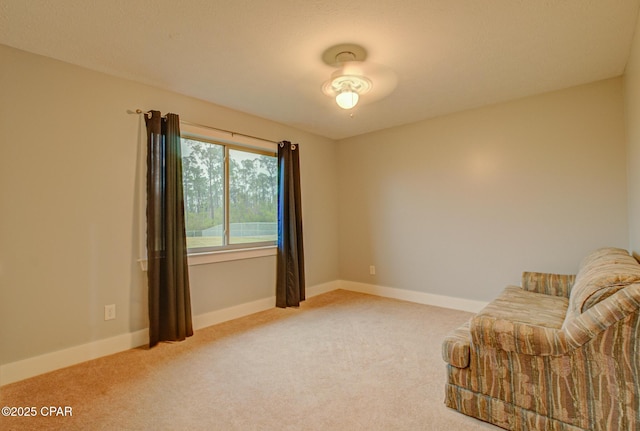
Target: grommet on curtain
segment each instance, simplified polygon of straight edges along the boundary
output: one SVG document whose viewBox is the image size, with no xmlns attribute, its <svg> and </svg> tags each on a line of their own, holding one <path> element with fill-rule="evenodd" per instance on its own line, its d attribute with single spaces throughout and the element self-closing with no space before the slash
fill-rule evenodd
<svg viewBox="0 0 640 431">
<path fill-rule="evenodd" d="M 148 120 L 150 120 L 152 117 L 152 110 L 147 111 L 143 111 L 140 109 L 136 109 L 135 113 L 140 114 L 141 114 Z M 164 120 L 166 120 L 166 116 L 162 116 L 160 117 Z"/>
</svg>

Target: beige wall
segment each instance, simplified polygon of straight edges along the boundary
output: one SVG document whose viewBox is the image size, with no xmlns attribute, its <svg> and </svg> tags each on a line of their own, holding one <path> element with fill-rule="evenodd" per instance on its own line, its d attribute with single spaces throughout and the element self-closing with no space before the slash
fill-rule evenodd
<svg viewBox="0 0 640 431">
<path fill-rule="evenodd" d="M 508 283 L 518 283 L 521 270 L 574 272 L 580 258 L 590 249 L 603 245 L 640 248 L 638 181 L 634 173 L 640 166 L 640 129 L 630 122 L 629 218 L 635 222 L 627 223 L 627 188 L 622 79 L 615 79 L 444 117 L 335 142 L 285 126 L 180 95 L 0 46 L 0 316 L 0 365 L 146 328 L 146 280 L 137 263 L 140 238 L 139 140 L 145 129 L 140 117 L 126 112 L 138 108 L 180 113 L 182 119 L 273 139 L 287 139 L 301 143 L 304 226 L 308 287 L 340 279 L 471 299 L 489 300 Z M 193 310 L 196 315 L 272 296 L 275 273 L 275 257 L 190 267 Z M 626 81 L 627 118 L 633 119 L 640 103 L 637 69 L 631 66 Z M 103 305 L 116 303 L 118 319 L 104 322 Z M 377 276 L 369 276 L 369 265 L 377 266 Z"/>
<path fill-rule="evenodd" d="M 49 352 L 146 328 L 146 280 L 137 263 L 141 233 L 139 227 L 138 140 L 145 127 L 141 117 L 126 112 L 138 108 L 179 113 L 181 119 L 275 140 L 287 139 L 301 144 L 302 179 L 307 281 L 312 286 L 338 279 L 337 247 L 336 142 L 288 127 L 180 95 L 98 73 L 53 60 L 0 46 L 0 319 L 0 365 Z M 273 296 L 275 279 L 275 257 L 245 260 L 190 267 L 193 309 L 195 315 Z M 104 304 L 117 305 L 117 320 L 103 321 Z"/>
<path fill-rule="evenodd" d="M 574 273 L 580 259 L 591 249 L 606 245 L 628 247 L 626 161 L 624 132 L 622 79 L 605 81 L 439 118 L 339 141 L 340 277 L 346 280 L 470 299 L 490 300 L 508 283 L 519 283 L 522 270 Z M 376 265 L 377 275 L 369 276 L 369 265 Z"/>
<path fill-rule="evenodd" d="M 628 183 L 629 197 L 628 201 L 629 209 L 629 235 L 630 249 L 638 258 L 640 254 L 640 29 L 640 20 L 636 30 L 629 61 L 626 68 L 624 80 L 625 86 L 625 103 L 626 125 L 628 148 Z"/>
</svg>

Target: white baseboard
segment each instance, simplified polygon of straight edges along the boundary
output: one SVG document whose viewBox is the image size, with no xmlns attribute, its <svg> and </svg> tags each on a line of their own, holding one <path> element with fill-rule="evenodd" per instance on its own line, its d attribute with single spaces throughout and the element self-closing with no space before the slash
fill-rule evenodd
<svg viewBox="0 0 640 431">
<path fill-rule="evenodd" d="M 227 321 L 270 309 L 275 307 L 276 298 L 274 296 L 258 300 L 203 314 L 194 317 L 193 322 L 194 330 L 200 329 Z M 339 288 L 339 281 L 334 281 L 310 287 L 306 289 L 306 297 L 308 298 L 322 294 Z"/>
<path fill-rule="evenodd" d="M 335 290 L 340 289 L 340 281 L 338 280 L 333 281 L 314 286 L 306 289 L 306 297 L 309 298 Z"/>
<path fill-rule="evenodd" d="M 275 296 L 266 298 L 214 311 L 198 315 L 193 317 L 193 329 L 197 330 L 234 319 L 270 309 L 275 307 Z"/>
<path fill-rule="evenodd" d="M 0 386 L 12 383 L 52 371 L 101 357 L 138 347 L 148 343 L 148 329 L 132 332 L 49 353 L 6 364 L 0 366 Z M 275 296 L 195 316 L 193 320 L 194 331 L 199 329 L 269 309 L 275 307 Z M 338 280 L 307 288 L 307 298 L 334 290 L 339 288 Z"/>
<path fill-rule="evenodd" d="M 447 296 L 439 295 L 416 291 L 373 285 L 350 281 L 340 280 L 340 288 L 346 290 L 402 300 L 423 304 L 477 313 L 489 303 L 487 302 L 479 301 Z"/>
<path fill-rule="evenodd" d="M 18 361 L 0 366 L 0 386 L 26 379 L 41 374 L 141 346 L 148 343 L 148 328 L 134 332 L 120 335 Z M 342 289 L 425 304 L 467 311 L 476 312 L 486 306 L 484 302 L 444 296 L 341 280 L 337 280 L 307 288 L 305 297 L 309 298 L 338 289 Z M 193 317 L 193 325 L 195 330 L 245 316 L 275 307 L 275 296 L 195 316 Z"/>
<path fill-rule="evenodd" d="M 41 374 L 126 350 L 148 343 L 148 328 L 131 333 L 128 333 L 61 350 L 18 361 L 0 366 L 0 385 L 5 385 Z"/>
</svg>

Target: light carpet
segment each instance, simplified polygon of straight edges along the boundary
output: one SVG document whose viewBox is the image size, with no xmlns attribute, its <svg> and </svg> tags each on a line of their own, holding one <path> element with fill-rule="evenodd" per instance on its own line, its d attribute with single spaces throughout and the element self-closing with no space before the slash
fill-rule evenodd
<svg viewBox="0 0 640 431">
<path fill-rule="evenodd" d="M 338 290 L 307 299 L 299 308 L 272 309 L 203 329 L 185 342 L 162 344 L 153 349 L 137 348 L 4 386 L 0 390 L 0 406 L 36 407 L 37 417 L 0 417 L 0 430 L 277 430 L 500 430 L 495 427 L 450 410 L 444 404 L 445 364 L 441 358 L 441 343 L 444 336 L 469 318 L 469 313 L 346 291 Z M 70 407 L 73 416 L 43 417 L 40 410 L 49 406 Z"/>
</svg>

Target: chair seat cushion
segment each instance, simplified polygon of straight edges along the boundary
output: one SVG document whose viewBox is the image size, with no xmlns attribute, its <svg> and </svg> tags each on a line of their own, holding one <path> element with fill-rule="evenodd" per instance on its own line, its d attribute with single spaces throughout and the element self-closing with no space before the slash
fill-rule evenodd
<svg viewBox="0 0 640 431">
<path fill-rule="evenodd" d="M 481 321 L 487 318 L 507 322 L 513 325 L 523 324 L 555 329 L 559 329 L 564 321 L 568 305 L 568 298 L 526 291 L 519 287 L 509 286 L 495 299 L 468 322 L 458 328 L 446 337 L 442 345 L 442 351 L 443 359 L 449 364 L 458 368 L 465 368 L 469 365 L 470 357 L 470 346 L 472 338 L 470 326 L 472 321 Z M 482 334 L 481 338 L 491 337 L 496 334 Z"/>
<path fill-rule="evenodd" d="M 507 286 L 497 298 L 492 301 L 475 316 L 478 317 L 488 317 L 550 328 L 559 329 L 565 319 L 568 306 L 568 300 L 567 298 L 526 291 L 519 287 L 515 286 Z"/>
<path fill-rule="evenodd" d="M 506 288 L 498 297 L 472 318 L 470 325 L 471 341 L 474 345 L 532 355 L 553 355 L 566 350 L 566 344 L 562 338 L 561 327 L 565 317 L 568 305 L 568 298 L 526 291 L 518 287 L 511 286 Z"/>
</svg>

